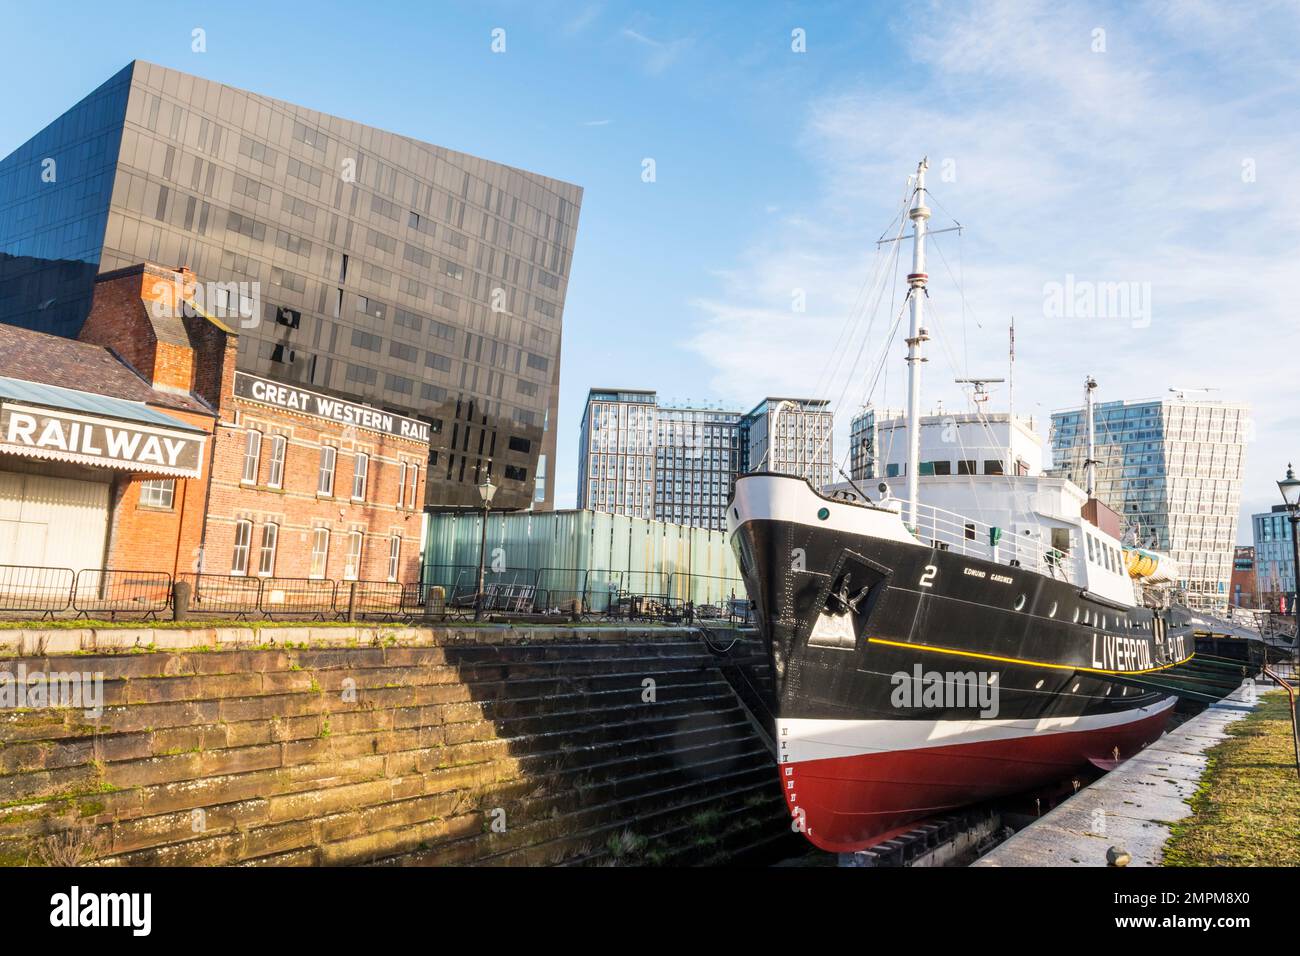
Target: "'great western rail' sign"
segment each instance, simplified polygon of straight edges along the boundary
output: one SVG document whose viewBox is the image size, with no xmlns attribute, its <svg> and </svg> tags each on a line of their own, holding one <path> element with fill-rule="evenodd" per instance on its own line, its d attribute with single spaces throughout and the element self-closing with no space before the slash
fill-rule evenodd
<svg viewBox="0 0 1300 956">
<path fill-rule="evenodd" d="M 184 477 L 199 477 L 205 436 L 183 430 L 5 402 L 0 408 L 0 452 L 36 458 L 118 468 L 145 473 Z"/>
<path fill-rule="evenodd" d="M 429 424 L 371 407 L 356 404 L 245 373 L 236 371 L 234 393 L 239 398 L 298 413 L 331 420 L 346 425 L 425 443 L 430 439 Z"/>
</svg>

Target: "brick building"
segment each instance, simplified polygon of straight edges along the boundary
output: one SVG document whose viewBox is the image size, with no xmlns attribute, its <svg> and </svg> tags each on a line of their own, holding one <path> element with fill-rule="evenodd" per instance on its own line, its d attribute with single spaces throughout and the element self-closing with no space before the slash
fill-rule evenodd
<svg viewBox="0 0 1300 956">
<path fill-rule="evenodd" d="M 218 426 L 204 564 L 208 573 L 385 581 L 414 581 L 418 573 L 423 507 L 423 464 L 428 454 L 427 424 L 240 372 L 235 372 Z"/>
<path fill-rule="evenodd" d="M 143 264 L 99 275 L 79 342 L 0 325 L 0 543 L 0 565 L 49 565 L 243 576 L 412 581 L 418 574 L 429 425 L 409 418 L 236 371 L 238 332 L 194 306 L 196 279 L 189 271 Z M 117 461 L 85 452 L 127 448 L 126 433 L 137 434 L 135 460 Z M 175 451 L 175 462 L 140 454 L 155 447 Z"/>
<path fill-rule="evenodd" d="M 1254 546 L 1235 546 L 1234 551 L 1234 562 L 1230 586 L 1230 604 L 1237 607 L 1252 608 L 1260 607 L 1261 596 L 1258 592 L 1255 565 L 1256 552 Z"/>
</svg>

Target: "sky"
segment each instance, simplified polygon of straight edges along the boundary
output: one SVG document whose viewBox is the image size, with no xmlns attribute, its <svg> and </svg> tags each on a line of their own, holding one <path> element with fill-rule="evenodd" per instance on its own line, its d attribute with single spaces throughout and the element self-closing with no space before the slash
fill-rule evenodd
<svg viewBox="0 0 1300 956">
<path fill-rule="evenodd" d="M 0 113 L 0 155 L 5 155 L 135 57 L 581 185 L 584 194 L 564 316 L 556 506 L 573 506 L 579 421 L 590 386 L 655 388 L 664 399 L 750 408 L 766 395 L 818 395 L 837 408 L 836 459 L 846 456 L 848 419 L 861 403 L 904 404 L 903 334 L 889 338 L 911 260 L 876 242 L 888 233 L 918 159 L 929 156 L 934 230 L 963 226 L 931 240 L 926 406 L 968 407 L 956 377 L 1007 376 L 1007 322 L 1016 321 L 1015 408 L 1047 430 L 1050 411 L 1080 404 L 1085 374 L 1098 378 L 1098 401 L 1162 397 L 1171 389 L 1252 406 L 1242 516 L 1271 508 L 1288 459 L 1300 459 L 1300 308 L 1300 0 L 1085 3 L 709 3 L 521 2 L 103 3 L 28 4 L 1 0 L 0 84 L 10 92 Z M 1006 410 L 1007 386 L 995 386 L 991 409 Z M 205 31 L 206 51 L 191 49 L 194 29 Z"/>
</svg>

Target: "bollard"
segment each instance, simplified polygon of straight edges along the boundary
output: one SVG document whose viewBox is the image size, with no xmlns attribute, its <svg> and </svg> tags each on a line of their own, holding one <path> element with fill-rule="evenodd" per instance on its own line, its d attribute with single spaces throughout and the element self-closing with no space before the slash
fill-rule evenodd
<svg viewBox="0 0 1300 956">
<path fill-rule="evenodd" d="M 426 591 L 423 612 L 423 616 L 426 622 L 445 618 L 445 589 L 439 586 L 429 586 Z"/>
<path fill-rule="evenodd" d="M 178 580 L 173 583 L 172 595 L 173 599 L 173 611 L 172 620 L 177 621 L 183 621 L 189 618 L 192 589 L 190 582 L 182 580 Z"/>
<path fill-rule="evenodd" d="M 355 604 L 356 606 L 356 590 L 357 582 L 354 581 L 349 584 L 349 593 L 347 611 L 347 621 L 352 624 L 356 619 Z"/>
</svg>

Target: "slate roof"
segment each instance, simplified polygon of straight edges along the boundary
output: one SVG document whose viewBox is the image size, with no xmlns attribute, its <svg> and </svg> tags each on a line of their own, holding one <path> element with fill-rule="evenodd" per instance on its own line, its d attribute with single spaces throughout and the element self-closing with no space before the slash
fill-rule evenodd
<svg viewBox="0 0 1300 956">
<path fill-rule="evenodd" d="M 194 397 L 155 389 L 110 350 L 101 346 L 8 325 L 0 324 L 0 376 L 117 398 L 163 408 L 210 414 L 211 410 Z"/>
</svg>

